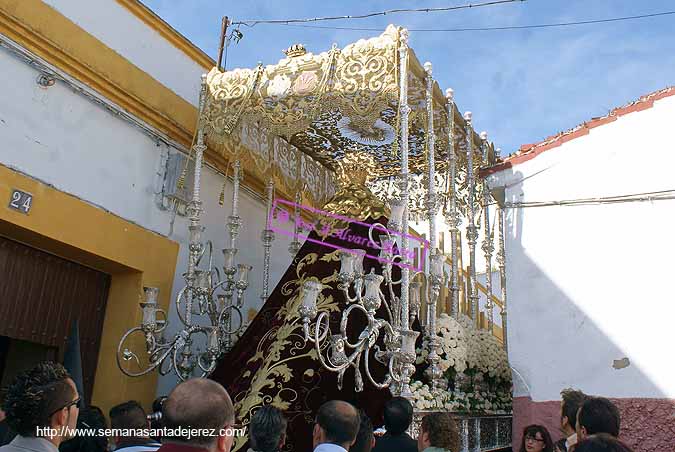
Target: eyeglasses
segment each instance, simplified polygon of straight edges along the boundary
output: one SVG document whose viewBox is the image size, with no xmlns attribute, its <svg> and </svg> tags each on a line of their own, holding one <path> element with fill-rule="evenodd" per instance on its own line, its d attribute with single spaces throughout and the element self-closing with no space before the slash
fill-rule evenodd
<svg viewBox="0 0 675 452">
<path fill-rule="evenodd" d="M 54 414 L 64 409 L 68 409 L 73 406 L 76 406 L 78 409 L 81 408 L 82 402 L 80 397 L 78 397 L 78 398 L 74 400 L 62 407 L 56 410 L 49 415 L 50 417 Z"/>
<path fill-rule="evenodd" d="M 525 441 L 532 441 L 541 442 L 545 442 L 545 440 L 540 438 L 537 438 L 529 435 L 525 437 Z"/>
</svg>

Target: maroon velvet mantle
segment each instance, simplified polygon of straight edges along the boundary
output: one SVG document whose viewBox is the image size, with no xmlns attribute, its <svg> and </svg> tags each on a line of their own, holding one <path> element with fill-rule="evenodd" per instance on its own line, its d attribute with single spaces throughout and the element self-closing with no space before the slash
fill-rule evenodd
<svg viewBox="0 0 675 452">
<path fill-rule="evenodd" d="M 363 369 L 364 391 L 356 393 L 353 368 L 346 371 L 342 390 L 337 390 L 337 375 L 322 368 L 318 359 L 308 356 L 294 358 L 310 351 L 314 344 L 304 344 L 302 328 L 296 312 L 302 280 L 308 277 L 326 278 L 337 274 L 341 265 L 336 255 L 332 261 L 321 260 L 336 249 L 307 240 L 248 329 L 230 352 L 221 361 L 211 378 L 225 386 L 235 403 L 239 423 L 247 425 L 253 413 L 263 404 L 273 403 L 284 408 L 289 423 L 286 450 L 302 452 L 312 450 L 312 432 L 314 416 L 320 405 L 327 400 L 338 399 L 349 401 L 366 412 L 376 425 L 381 424 L 383 405 L 391 396 L 387 389 L 377 390 L 369 383 Z M 347 305 L 343 295 L 337 288 L 337 281 L 332 281 L 322 292 L 323 297 L 333 297 L 332 330 L 339 331 L 339 314 Z M 367 323 L 359 312 L 350 322 L 350 340 L 355 341 L 356 335 Z M 385 368 L 371 356 L 371 370 L 376 381 L 382 381 Z M 364 267 L 366 274 L 375 266 L 376 273 L 380 273 L 380 262 L 366 257 Z M 350 224 L 350 233 L 368 237 L 366 226 Z M 326 241 L 343 247 L 360 248 L 330 236 Z M 400 267 L 394 266 L 394 280 L 400 277 Z M 247 445 L 238 443 L 233 450 L 244 451 Z M 287 367 L 275 370 L 285 359 Z M 286 346 L 280 346 L 279 339 L 287 339 Z M 385 317 L 383 306 L 377 316 Z M 368 254 L 377 255 L 377 250 L 370 249 Z M 313 231 L 309 238 L 320 239 Z M 379 222 L 386 225 L 386 218 L 379 218 Z M 255 379 L 263 375 L 269 377 Z"/>
</svg>

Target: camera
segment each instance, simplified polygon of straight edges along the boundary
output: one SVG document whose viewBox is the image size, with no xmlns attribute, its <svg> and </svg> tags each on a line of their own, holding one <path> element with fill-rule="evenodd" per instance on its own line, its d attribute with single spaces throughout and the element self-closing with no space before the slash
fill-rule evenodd
<svg viewBox="0 0 675 452">
<path fill-rule="evenodd" d="M 162 410 L 163 404 L 167 398 L 166 396 L 161 396 L 153 401 L 152 408 L 152 413 L 147 415 L 147 419 L 152 425 L 156 425 L 160 423 L 163 417 Z"/>
</svg>

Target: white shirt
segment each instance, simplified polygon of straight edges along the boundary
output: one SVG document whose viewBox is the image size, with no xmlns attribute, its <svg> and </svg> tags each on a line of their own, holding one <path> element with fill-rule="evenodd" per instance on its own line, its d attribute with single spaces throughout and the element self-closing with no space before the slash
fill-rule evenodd
<svg viewBox="0 0 675 452">
<path fill-rule="evenodd" d="M 317 446 L 314 450 L 314 452 L 347 452 L 347 450 L 342 447 L 335 444 L 329 443 L 322 443 Z"/>
<path fill-rule="evenodd" d="M 573 446 L 576 445 L 577 441 L 577 434 L 575 433 L 567 437 L 565 444 L 568 451 L 572 445 Z"/>
<path fill-rule="evenodd" d="M 58 452 L 58 448 L 52 443 L 46 439 L 41 437 L 24 437 L 18 434 L 10 443 L 4 446 L 0 447 L 0 452 Z"/>
</svg>

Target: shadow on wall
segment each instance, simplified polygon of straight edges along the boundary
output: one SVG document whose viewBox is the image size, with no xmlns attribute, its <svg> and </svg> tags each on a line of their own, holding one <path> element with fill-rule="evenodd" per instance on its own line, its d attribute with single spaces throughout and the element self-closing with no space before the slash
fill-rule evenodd
<svg viewBox="0 0 675 452">
<path fill-rule="evenodd" d="M 566 237 L 550 237 L 551 246 L 537 244 L 528 250 L 523 243 L 523 234 L 537 234 L 528 227 L 523 207 L 507 209 L 505 227 L 507 263 L 509 358 L 513 369 L 514 393 L 513 450 L 519 450 L 524 426 L 532 424 L 542 424 L 548 428 L 554 440 L 561 438 L 559 393 L 562 389 L 571 387 L 592 395 L 605 396 L 615 401 L 622 414 L 621 437 L 637 451 L 644 452 L 670 450 L 675 442 L 675 404 L 638 364 L 640 356 L 632 356 L 615 342 L 618 337 L 612 337 L 588 315 L 590 306 L 597 298 L 575 289 L 576 299 L 572 299 L 555 280 L 568 282 L 575 272 L 580 281 L 592 278 L 583 267 L 568 269 L 563 275 L 549 274 L 534 259 L 545 254 L 547 262 L 559 259 L 564 262 L 574 255 L 579 259 L 606 259 L 595 255 L 593 249 L 575 249 L 577 245 L 574 228 L 570 228 L 570 235 Z M 514 203 L 521 201 L 523 182 L 509 189 L 506 201 Z M 577 209 L 558 207 L 536 208 L 536 215 L 553 215 L 552 221 L 566 221 L 554 218 L 560 212 L 551 209 Z M 618 299 L 615 309 L 635 309 L 634 304 L 622 305 Z M 596 284 L 621 284 L 630 282 L 598 280 Z M 522 180 L 522 174 L 517 172 L 505 180 Z M 618 258 L 603 265 L 619 266 L 623 263 Z M 642 334 L 647 334 L 649 326 L 645 326 Z M 574 221 L 571 215 L 567 221 Z"/>
</svg>

